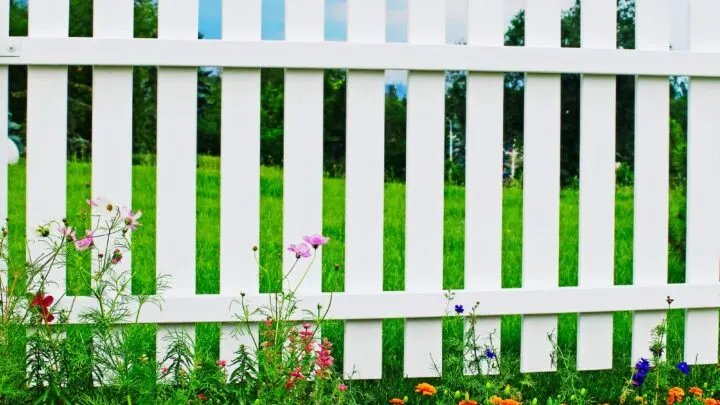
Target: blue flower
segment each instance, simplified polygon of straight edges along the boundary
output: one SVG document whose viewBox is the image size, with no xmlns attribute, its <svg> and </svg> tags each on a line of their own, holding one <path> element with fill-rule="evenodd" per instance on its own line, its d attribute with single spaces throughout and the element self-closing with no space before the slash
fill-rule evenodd
<svg viewBox="0 0 720 405">
<path fill-rule="evenodd" d="M 463 305 L 456 305 L 455 304 L 454 309 L 457 314 L 462 314 L 464 312 L 464 308 Z"/>
<path fill-rule="evenodd" d="M 647 375 L 647 371 L 638 371 L 637 373 L 633 374 L 632 379 L 632 385 L 635 386 L 641 386 L 644 382 Z"/>
<path fill-rule="evenodd" d="M 680 371 L 686 375 L 689 374 L 690 370 L 690 369 L 687 363 L 683 361 L 683 362 L 678 363 L 677 367 Z"/>
<path fill-rule="evenodd" d="M 641 358 L 636 364 L 635 367 L 639 373 L 640 372 L 641 372 L 645 374 L 650 371 L 650 365 L 649 361 L 645 358 Z"/>
<path fill-rule="evenodd" d="M 485 356 L 490 359 L 492 359 L 496 357 L 495 353 L 489 348 L 488 347 L 485 351 Z"/>
</svg>

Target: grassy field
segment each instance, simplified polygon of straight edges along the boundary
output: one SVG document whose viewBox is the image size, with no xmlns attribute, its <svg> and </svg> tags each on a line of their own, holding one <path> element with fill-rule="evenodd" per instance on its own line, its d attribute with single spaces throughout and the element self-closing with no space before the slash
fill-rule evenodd
<svg viewBox="0 0 720 405">
<path fill-rule="evenodd" d="M 219 159 L 202 157 L 197 176 L 197 294 L 219 293 Z M 134 235 L 133 268 L 134 292 L 154 292 L 155 261 L 154 246 L 155 222 L 155 167 L 135 165 L 133 175 L 133 207 L 143 211 L 143 228 Z M 282 170 L 275 168 L 263 168 L 261 182 L 261 262 L 270 272 L 261 274 L 261 289 L 265 292 L 278 288 L 282 249 Z M 323 233 L 332 237 L 332 243 L 323 250 L 323 290 L 342 291 L 344 284 L 343 264 L 344 246 L 344 180 L 325 178 Z M 384 290 L 402 290 L 404 286 L 404 184 L 387 183 L 385 189 Z M 448 289 L 463 289 L 464 256 L 464 187 L 446 186 L 445 193 L 444 267 L 443 288 Z M 630 353 L 631 313 L 615 313 L 614 371 L 581 373 L 582 383 L 597 400 L 617 398 L 623 380 L 629 376 Z M 403 320 L 384 320 L 384 379 L 379 382 L 363 382 L 355 385 L 372 396 L 368 403 L 383 403 L 388 396 L 407 392 L 412 381 L 402 379 Z M 503 226 L 503 288 L 521 287 L 522 241 L 522 189 L 506 188 L 504 193 Z M 561 192 L 560 239 L 560 285 L 565 286 L 578 285 L 578 190 L 568 189 Z M 555 390 L 560 382 L 556 374 L 519 375 L 520 316 L 504 316 L 502 324 L 502 346 L 505 364 L 513 372 L 515 384 L 532 384 L 527 390 L 542 398 Z M 616 202 L 615 283 L 632 284 L 633 196 L 631 188 L 618 188 Z M 23 235 L 25 227 L 25 169 L 22 163 L 10 168 L 10 197 L 9 226 L 11 234 L 11 257 L 23 257 Z M 73 224 L 77 219 L 76 213 L 85 207 L 84 201 L 90 197 L 90 164 L 72 162 L 68 167 L 68 217 Z M 674 311 L 671 315 L 668 360 L 680 361 L 682 354 L 683 311 Z M 560 315 L 558 338 L 561 347 L 573 354 L 576 338 L 576 314 Z M 198 324 L 198 347 L 212 354 L 217 352 L 218 324 Z M 454 318 L 445 321 L 444 357 L 458 357 L 460 350 L 448 343 L 460 336 L 463 327 Z M 672 250 L 669 254 L 668 282 L 684 281 L 684 264 L 681 256 Z M 68 289 L 80 295 L 78 275 L 89 268 L 86 262 L 69 261 Z M 333 321 L 323 332 L 336 342 L 335 358 L 342 362 L 342 322 Z M 670 227 L 683 229 L 677 213 L 682 209 L 681 199 L 674 194 L 671 199 Z M 340 264 L 340 270 L 334 270 L 335 263 Z"/>
</svg>

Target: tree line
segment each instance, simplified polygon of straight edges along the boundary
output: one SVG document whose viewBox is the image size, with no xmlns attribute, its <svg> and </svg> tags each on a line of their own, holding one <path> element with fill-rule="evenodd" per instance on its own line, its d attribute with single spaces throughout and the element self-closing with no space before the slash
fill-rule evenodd
<svg viewBox="0 0 720 405">
<path fill-rule="evenodd" d="M 326 70 L 324 76 L 324 156 L 326 173 L 340 177 L 344 172 L 345 155 L 346 85 L 346 70 Z M 68 73 L 68 153 L 70 158 L 88 159 L 92 142 L 92 66 L 69 66 Z M 266 165 L 281 165 L 283 150 L 283 103 L 284 73 L 282 69 L 261 69 L 261 162 Z M 156 151 L 156 123 L 157 69 L 151 66 L 133 68 L 133 151 L 138 156 L 152 156 Z M 220 155 L 220 148 L 222 75 L 220 69 L 208 67 L 198 69 L 197 147 L 200 154 Z M 580 74 L 562 74 L 561 79 L 561 178 L 563 185 L 576 185 L 579 171 Z M 450 146 L 449 134 L 452 129 L 453 143 L 450 153 L 446 152 L 446 173 L 449 182 L 463 183 L 465 125 L 466 111 L 466 72 L 447 72 L 446 77 L 446 151 Z M 406 102 L 404 90 L 392 85 L 387 88 L 385 99 L 386 115 L 385 129 L 386 173 L 389 179 L 403 180 L 405 176 Z M 617 76 L 616 99 L 616 141 L 617 161 L 621 163 L 617 178 L 620 183 L 631 184 L 634 155 L 634 76 Z M 671 98 L 669 131 L 671 139 L 671 176 L 679 184 L 684 180 L 687 118 L 687 81 L 680 78 L 671 78 L 668 87 Z M 522 152 L 524 100 L 524 72 L 505 73 L 504 108 L 504 140 L 507 147 Z M 27 68 L 22 66 L 10 66 L 10 133 L 24 142 L 25 136 Z M 157 38 L 157 5 L 155 0 L 135 0 L 134 35 L 139 38 Z M 617 23 L 617 48 L 634 49 L 635 6 L 633 1 L 618 0 Z M 92 0 L 71 0 L 70 37 L 92 37 Z M 562 14 L 562 47 L 580 47 L 580 6 L 577 2 Z M 10 35 L 27 36 L 28 14 L 27 1 L 11 0 Z M 524 14 L 522 10 L 513 18 L 505 35 L 505 45 L 521 47 L 524 43 Z M 521 166 L 516 174 L 521 178 Z"/>
</svg>

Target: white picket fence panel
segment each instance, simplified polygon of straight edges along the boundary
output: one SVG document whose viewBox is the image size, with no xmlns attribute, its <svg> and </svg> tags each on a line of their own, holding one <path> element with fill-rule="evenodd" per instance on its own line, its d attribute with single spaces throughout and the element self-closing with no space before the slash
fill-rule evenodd
<svg viewBox="0 0 720 405">
<path fill-rule="evenodd" d="M 334 294 L 329 317 L 345 321 L 345 372 L 362 379 L 382 378 L 382 319 L 405 318 L 404 374 L 409 377 L 433 376 L 442 359 L 443 273 L 444 70 L 468 70 L 465 290 L 457 291 L 455 301 L 469 306 L 480 301 L 479 337 L 492 333 L 499 350 L 502 315 L 522 314 L 521 371 L 553 371 L 547 334 L 557 330 L 557 313 L 578 313 L 578 368 L 585 371 L 613 367 L 613 311 L 633 311 L 632 359 L 648 355 L 649 330 L 664 317 L 665 296 L 673 296 L 679 308 L 686 308 L 685 358 L 692 363 L 713 364 L 718 361 L 718 267 L 720 263 L 720 137 L 716 98 L 720 95 L 720 3 L 709 0 L 690 0 L 690 52 L 669 51 L 670 0 L 637 0 L 636 50 L 616 50 L 616 0 L 582 0 L 582 48 L 560 48 L 560 0 L 526 0 L 526 47 L 503 47 L 503 0 L 469 0 L 467 45 L 446 45 L 445 0 L 408 0 L 408 44 L 385 43 L 386 0 L 347 0 L 348 42 L 324 42 L 324 0 L 286 0 L 286 41 L 261 41 L 262 0 L 223 0 L 222 40 L 198 40 L 198 0 L 159 0 L 159 39 L 132 39 L 132 0 L 95 0 L 94 38 L 68 38 L 69 0 L 30 0 L 29 38 L 0 36 L 0 94 L 7 94 L 9 65 L 28 65 L 27 235 L 32 239 L 36 225 L 65 215 L 66 174 L 67 65 L 94 65 L 92 191 L 126 205 L 131 203 L 132 66 L 159 65 L 157 111 L 157 272 L 173 276 L 163 308 L 146 307 L 139 321 L 158 324 L 158 359 L 164 356 L 164 336 L 178 328 L 194 336 L 195 322 L 222 322 L 221 358 L 230 358 L 239 344 L 250 344 L 252 336 L 231 336 L 235 319 L 230 303 L 243 291 L 249 304 L 264 305 L 268 298 L 259 292 L 259 276 L 250 247 L 258 242 L 260 202 L 260 67 L 285 67 L 285 119 L 283 244 L 322 229 L 323 68 L 348 68 L 347 107 L 346 292 Z M 196 87 L 198 66 L 223 67 L 222 122 L 220 295 L 196 295 L 195 281 L 196 221 Z M 385 69 L 408 69 L 406 252 L 405 292 L 383 292 L 384 74 Z M 522 288 L 501 289 L 502 242 L 503 71 L 526 71 L 525 112 Z M 581 73 L 581 99 L 579 287 L 559 287 L 560 73 Z M 636 74 L 634 285 L 614 287 L 615 95 L 615 74 Z M 668 79 L 670 75 L 690 75 L 688 149 L 687 284 L 667 285 L 669 110 Z M 321 289 L 321 263 L 319 259 L 299 292 L 302 308 L 313 310 L 330 299 Z M 0 152 L 0 216 L 7 213 L 7 162 Z M 51 274 L 56 294 L 64 292 L 64 269 Z M 7 129 L 7 99 L 0 96 L 0 128 Z M 8 21 L 8 0 L 0 1 L 0 21 Z M 76 308 L 92 305 L 90 298 L 79 297 Z M 283 252 L 285 265 L 294 260 L 290 253 Z"/>
</svg>

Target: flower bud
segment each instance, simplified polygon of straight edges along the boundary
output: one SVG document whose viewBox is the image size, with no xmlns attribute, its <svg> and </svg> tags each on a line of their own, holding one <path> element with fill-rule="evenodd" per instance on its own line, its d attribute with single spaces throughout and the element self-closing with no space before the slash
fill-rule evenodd
<svg viewBox="0 0 720 405">
<path fill-rule="evenodd" d="M 258 246 L 257 245 L 253 245 L 252 247 L 252 251 L 255 252 L 259 251 L 258 250 Z"/>
<path fill-rule="evenodd" d="M 456 391 L 454 395 L 455 399 L 459 399 L 461 395 L 460 391 Z"/>
<path fill-rule="evenodd" d="M 575 401 L 577 398 L 575 394 L 574 394 L 572 395 L 571 395 L 570 399 L 571 401 Z"/>
<path fill-rule="evenodd" d="M 537 405 L 538 402 L 537 398 L 533 398 L 532 403 L 531 401 L 531 405 Z"/>
<path fill-rule="evenodd" d="M 583 396 L 587 395 L 586 394 L 586 390 L 587 389 L 583 388 L 580 391 L 580 395 Z"/>
</svg>

